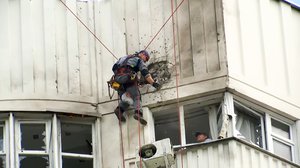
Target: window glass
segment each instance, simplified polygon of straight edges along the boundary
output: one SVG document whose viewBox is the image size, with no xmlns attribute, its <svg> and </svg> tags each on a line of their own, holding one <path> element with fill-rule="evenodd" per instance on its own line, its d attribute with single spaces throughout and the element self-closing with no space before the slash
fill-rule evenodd
<svg viewBox="0 0 300 168">
<path fill-rule="evenodd" d="M 91 125 L 78 124 L 66 123 L 62 123 L 61 128 L 61 134 L 62 148 L 62 152 L 70 153 L 87 154 L 92 154 L 92 129 Z"/>
<path fill-rule="evenodd" d="M 261 147 L 263 147 L 263 142 L 262 127 L 261 120 L 260 116 L 258 116 L 250 112 L 247 112 L 245 109 L 238 106 L 236 106 L 235 109 L 235 113 L 237 114 L 236 121 L 237 137 L 242 138 L 244 138 L 252 143 L 253 143 Z"/>
<path fill-rule="evenodd" d="M 48 168 L 49 166 L 49 161 L 48 157 L 36 156 L 20 156 L 20 168 Z"/>
<path fill-rule="evenodd" d="M 289 126 L 276 120 L 272 119 L 271 118 L 272 128 L 272 132 L 285 138 L 290 139 L 290 135 Z"/>
<path fill-rule="evenodd" d="M 195 133 L 198 132 L 203 132 L 207 134 L 209 136 L 210 129 L 209 128 L 209 121 L 208 112 L 198 106 L 190 105 L 184 107 L 185 121 L 186 140 L 187 145 L 188 144 L 190 143 L 194 143 L 198 142 L 196 140 Z"/>
<path fill-rule="evenodd" d="M 273 138 L 273 143 L 274 153 L 282 157 L 291 161 L 292 161 L 292 153 L 291 146 L 288 145 L 274 139 Z"/>
<path fill-rule="evenodd" d="M 160 139 L 170 138 L 172 145 L 180 145 L 179 128 L 178 113 L 176 109 L 171 109 L 167 111 L 162 111 L 155 113 L 154 112 L 155 124 L 155 136 L 156 140 L 162 140 Z"/>
<path fill-rule="evenodd" d="M 46 145 L 45 140 L 46 140 L 45 135 L 46 135 L 45 128 L 45 124 L 32 124 L 22 123 L 21 126 L 21 146 L 22 150 L 44 150 L 46 149 Z"/>
<path fill-rule="evenodd" d="M 4 136 L 3 135 L 3 126 L 0 126 L 0 151 L 3 151 L 3 142 L 4 144 L 3 140 Z"/>
<path fill-rule="evenodd" d="M 63 164 L 63 168 L 93 168 L 93 160 L 91 159 L 74 158 L 63 157 L 62 164 Z"/>
<path fill-rule="evenodd" d="M 5 168 L 6 166 L 5 167 L 6 163 L 6 161 L 5 158 L 6 160 L 5 156 L 0 156 L 0 168 Z"/>
</svg>

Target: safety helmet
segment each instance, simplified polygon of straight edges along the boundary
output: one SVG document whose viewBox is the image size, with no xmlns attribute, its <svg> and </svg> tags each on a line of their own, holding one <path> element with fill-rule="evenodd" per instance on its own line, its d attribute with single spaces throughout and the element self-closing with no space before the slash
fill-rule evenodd
<svg viewBox="0 0 300 168">
<path fill-rule="evenodd" d="M 144 54 L 146 56 L 146 60 L 147 62 L 150 58 L 150 55 L 149 54 L 146 50 L 142 50 L 137 54 Z"/>
</svg>

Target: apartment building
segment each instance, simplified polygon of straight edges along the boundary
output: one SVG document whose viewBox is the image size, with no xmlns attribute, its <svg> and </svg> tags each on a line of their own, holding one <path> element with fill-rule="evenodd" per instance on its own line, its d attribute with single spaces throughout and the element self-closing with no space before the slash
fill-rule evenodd
<svg viewBox="0 0 300 168">
<path fill-rule="evenodd" d="M 169 138 L 172 144 L 176 158 L 173 167 L 238 168 L 243 167 L 256 168 L 260 167 L 283 168 L 299 167 L 300 161 L 300 76 L 296 74 L 300 71 L 300 4 L 298 0 L 180 0 L 174 1 L 170 0 L 0 0 L 0 7 L 0 132 L 0 168 L 15 168 L 49 167 L 58 168 L 130 168 L 137 167 L 137 151 L 142 145 Z M 141 126 L 132 116 L 132 111 L 128 112 L 126 123 L 119 124 L 113 110 L 117 105 L 118 99 L 115 93 L 107 88 L 107 82 L 112 74 L 111 67 L 120 57 L 146 48 L 151 55 L 150 63 L 152 70 L 162 72 L 165 76 L 162 89 L 157 91 L 147 85 L 141 88 L 144 114 L 148 122 L 147 126 Z M 212 141 L 207 143 L 197 144 L 194 135 L 196 131 L 207 132 Z"/>
</svg>

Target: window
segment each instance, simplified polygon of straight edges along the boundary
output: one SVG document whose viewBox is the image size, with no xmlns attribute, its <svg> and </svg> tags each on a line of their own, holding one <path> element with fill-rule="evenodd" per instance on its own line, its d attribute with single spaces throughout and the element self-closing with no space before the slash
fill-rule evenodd
<svg viewBox="0 0 300 168">
<path fill-rule="evenodd" d="M 4 144 L 5 142 L 4 127 L 5 129 L 4 124 L 0 124 L 0 168 L 5 168 L 6 166 L 5 167 L 6 161 L 6 157 L 5 148 L 5 144 Z"/>
<path fill-rule="evenodd" d="M 211 138 L 211 124 L 214 119 L 215 123 L 214 129 L 217 129 L 216 118 L 212 118 L 209 113 L 217 112 L 216 111 L 212 111 L 210 107 L 219 107 L 216 105 L 202 106 L 198 103 L 193 104 L 185 105 L 179 107 L 180 110 L 179 114 L 180 114 L 181 123 L 179 123 L 178 111 L 177 108 L 174 108 L 166 110 L 155 112 L 153 113 L 154 117 L 155 127 L 155 136 L 156 140 L 160 140 L 166 138 L 170 138 L 172 143 L 174 147 L 179 146 L 181 142 L 183 145 L 197 143 L 195 135 L 196 132 L 203 132 L 207 134 Z M 182 134 L 180 138 L 180 133 Z"/>
<path fill-rule="evenodd" d="M 18 144 L 16 149 L 18 154 L 19 166 L 17 167 L 24 168 L 39 167 L 44 168 L 49 167 L 49 125 L 50 124 L 45 121 L 18 121 L 17 124 L 17 128 L 19 132 L 17 138 L 17 144 Z"/>
<path fill-rule="evenodd" d="M 293 162 L 294 158 L 294 146 L 295 146 L 292 134 L 292 126 L 293 122 L 283 117 L 276 115 L 271 112 L 260 113 L 254 110 L 247 106 L 235 101 L 234 104 L 234 111 L 236 116 L 235 119 L 235 136 L 272 152 L 277 155 L 282 157 Z"/>
<path fill-rule="evenodd" d="M 271 132 L 272 144 L 273 152 L 278 155 L 291 161 L 293 161 L 293 148 L 294 144 L 292 140 L 291 130 L 291 126 L 290 125 L 276 119 L 272 118 L 271 119 Z"/>
<path fill-rule="evenodd" d="M 93 145 L 92 130 L 92 126 L 90 125 L 71 123 L 61 123 L 61 144 L 62 158 L 62 162 L 63 168 L 92 168 L 93 166 Z"/>
<path fill-rule="evenodd" d="M 236 130 L 236 136 L 240 138 L 245 139 L 251 143 L 263 148 L 265 147 L 264 142 L 263 126 L 264 124 L 262 115 L 244 106 L 237 102 L 235 102 L 234 110 L 236 115 L 236 122 L 235 126 Z"/>
<path fill-rule="evenodd" d="M 7 119 L 1 123 L 0 120 L 0 168 L 7 168 L 10 164 L 14 164 L 8 159 L 12 156 L 15 161 L 15 165 L 12 167 L 19 168 L 75 168 L 93 168 L 96 164 L 95 168 L 99 167 L 97 156 L 95 150 L 95 144 L 100 141 L 93 138 L 100 136 L 95 136 L 95 125 L 100 126 L 98 120 L 93 117 L 59 116 L 59 119 L 55 114 L 51 115 L 47 114 L 11 113 Z M 14 149 L 14 151 L 9 151 L 10 156 L 7 153 L 8 149 Z"/>
<path fill-rule="evenodd" d="M 210 130 L 209 125 L 209 121 L 208 110 L 206 110 L 203 108 L 198 107 L 193 105 L 188 105 L 190 106 L 184 106 L 184 114 L 185 124 L 186 138 L 186 142 L 187 144 L 196 143 L 195 132 L 204 132 L 209 135 Z"/>
</svg>

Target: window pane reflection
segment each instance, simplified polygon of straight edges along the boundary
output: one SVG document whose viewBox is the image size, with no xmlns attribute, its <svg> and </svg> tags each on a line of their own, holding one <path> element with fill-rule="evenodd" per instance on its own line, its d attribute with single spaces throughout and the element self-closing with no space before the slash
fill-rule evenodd
<svg viewBox="0 0 300 168">
<path fill-rule="evenodd" d="M 0 151 L 3 151 L 3 128 L 4 127 L 0 126 Z"/>
<path fill-rule="evenodd" d="M 6 166 L 5 165 L 6 163 L 5 156 L 0 156 L 0 168 L 5 168 Z"/>
<path fill-rule="evenodd" d="M 92 154 L 92 129 L 91 125 L 75 124 L 66 123 L 62 123 L 61 127 L 62 131 L 61 138 L 62 136 L 62 151 L 64 152 L 71 153 L 88 154 Z"/>
<path fill-rule="evenodd" d="M 23 124 L 25 123 L 21 124 L 21 146 L 23 150 L 45 150 L 45 139 L 46 135 L 45 128 L 45 124 Z"/>
<path fill-rule="evenodd" d="M 203 109 L 204 108 L 196 107 L 192 107 L 192 105 L 184 107 L 185 115 L 184 115 L 186 130 L 186 142 L 187 144 L 192 143 L 196 143 L 197 141 L 196 142 L 195 132 L 203 132 L 207 134 L 210 138 L 209 134 L 210 132 L 209 123 L 209 119 L 208 112 Z"/>
<path fill-rule="evenodd" d="M 87 159 L 75 158 L 71 158 L 63 157 L 62 164 L 63 164 L 63 168 L 93 168 L 93 160 L 91 159 Z"/>
<path fill-rule="evenodd" d="M 291 161 L 292 161 L 292 157 L 291 146 L 285 144 L 273 139 L 273 143 L 274 153 L 278 155 Z"/>
<path fill-rule="evenodd" d="M 276 120 L 272 119 L 271 121 L 272 125 L 272 131 L 278 135 L 279 135 L 288 139 L 290 139 L 290 135 L 289 126 Z"/>
<path fill-rule="evenodd" d="M 167 111 L 162 111 L 158 113 L 157 114 L 156 112 L 157 116 L 155 116 L 155 136 L 156 140 L 162 140 L 160 139 L 170 138 L 172 145 L 180 145 L 179 132 L 179 126 L 178 113 L 176 109 L 172 110 L 171 109 Z"/>
<path fill-rule="evenodd" d="M 20 156 L 20 168 L 48 168 L 49 166 L 49 161 L 48 157 L 36 156 Z"/>
<path fill-rule="evenodd" d="M 263 147 L 263 145 L 261 119 L 260 117 L 255 115 L 255 114 L 244 112 L 242 108 L 236 107 L 235 112 L 236 110 L 237 115 L 236 128 L 238 132 L 237 131 L 237 136 L 241 138 L 244 138 L 249 141 L 261 147 Z"/>
</svg>

